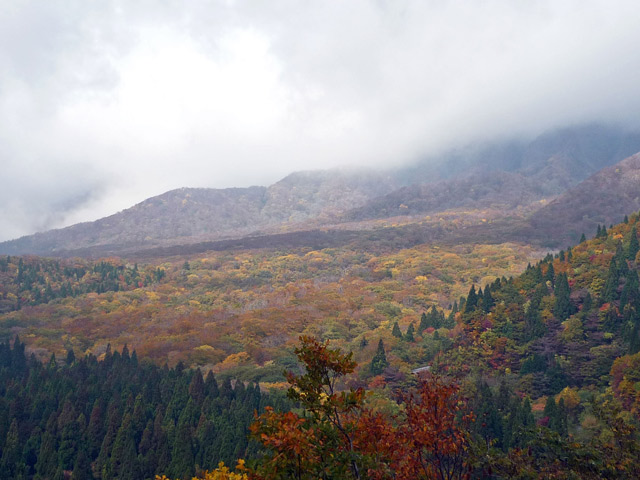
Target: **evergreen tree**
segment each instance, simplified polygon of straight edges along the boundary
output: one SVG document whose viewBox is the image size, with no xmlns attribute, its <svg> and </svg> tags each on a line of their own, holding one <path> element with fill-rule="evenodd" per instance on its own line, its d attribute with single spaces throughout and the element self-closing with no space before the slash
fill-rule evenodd
<svg viewBox="0 0 640 480">
<path fill-rule="evenodd" d="M 619 273 L 618 267 L 614 257 L 611 261 L 609 268 L 607 278 L 604 287 L 602 291 L 602 300 L 605 302 L 612 302 L 618 299 Z"/>
<path fill-rule="evenodd" d="M 579 240 L 579 243 L 584 243 L 586 241 L 586 237 L 584 233 L 583 232 Z"/>
<path fill-rule="evenodd" d="M 386 357 L 386 354 L 382 338 L 380 339 L 378 345 L 377 350 L 371 362 L 370 367 L 370 371 L 372 375 L 379 375 L 390 365 Z"/>
<path fill-rule="evenodd" d="M 415 341 L 414 332 L 415 331 L 414 324 L 415 323 L 411 322 L 405 334 L 404 339 L 409 342 L 413 342 Z"/>
<path fill-rule="evenodd" d="M 392 331 L 392 335 L 397 338 L 401 339 L 402 337 L 402 333 L 399 326 L 398 322 L 396 321 L 393 326 Z"/>
<path fill-rule="evenodd" d="M 574 313 L 573 306 L 570 300 L 570 288 L 566 274 L 559 274 L 557 277 L 556 287 L 554 292 L 555 294 L 555 302 L 553 310 L 554 315 L 558 320 L 563 321 L 565 320 Z"/>
<path fill-rule="evenodd" d="M 200 369 L 196 369 L 189 386 L 189 394 L 199 406 L 204 399 L 205 395 L 205 387 L 203 378 Z"/>
<path fill-rule="evenodd" d="M 478 300 L 476 292 L 475 287 L 476 286 L 472 285 L 466 300 L 465 307 L 465 313 L 469 313 L 474 311 L 477 305 Z"/>
<path fill-rule="evenodd" d="M 640 284 L 637 272 L 634 268 L 628 272 L 626 276 L 626 280 L 620 296 L 620 303 L 619 308 L 622 312 L 627 304 L 636 309 L 640 308 Z"/>
<path fill-rule="evenodd" d="M 637 233 L 635 225 L 630 228 L 629 235 L 629 239 L 626 254 L 626 259 L 633 262 L 635 259 L 637 254 L 640 249 L 640 245 L 638 241 Z"/>
<path fill-rule="evenodd" d="M 181 423 L 177 427 L 173 450 L 171 456 L 171 461 L 169 469 L 170 475 L 176 478 L 191 478 L 195 472 L 194 465 L 195 461 L 190 430 L 190 426 L 185 423 Z"/>
<path fill-rule="evenodd" d="M 72 480 L 94 480 L 93 474 L 91 469 L 90 458 L 85 447 L 81 445 L 75 460 L 72 475 Z"/>
<path fill-rule="evenodd" d="M 588 312 L 592 307 L 592 298 L 590 294 L 591 293 L 587 291 L 587 295 L 585 297 L 583 301 L 583 305 L 582 309 L 584 312 Z"/>
<path fill-rule="evenodd" d="M 429 327 L 427 315 L 424 311 L 421 316 L 421 317 L 418 329 L 418 333 L 421 334 Z"/>
<path fill-rule="evenodd" d="M 554 287 L 555 283 L 555 273 L 553 265 L 553 263 L 549 261 L 547 270 L 544 277 L 544 281 L 549 281 L 552 287 Z"/>
<path fill-rule="evenodd" d="M 488 314 L 495 304 L 495 302 L 492 295 L 491 290 L 489 285 L 488 284 L 485 288 L 483 297 L 482 301 L 483 311 Z"/>
<path fill-rule="evenodd" d="M 21 461 L 21 447 L 18 428 L 18 423 L 15 417 L 12 421 L 6 436 L 2 450 L 2 455 L 0 459 L 0 471 L 5 478 L 14 478 L 18 476 L 18 474 L 24 472 L 24 466 Z"/>
<path fill-rule="evenodd" d="M 140 478 L 140 470 L 139 468 L 133 427 L 131 415 L 127 413 L 124 417 L 115 439 L 110 459 L 110 465 L 109 470 L 115 478 L 123 480 L 136 480 Z"/>
</svg>

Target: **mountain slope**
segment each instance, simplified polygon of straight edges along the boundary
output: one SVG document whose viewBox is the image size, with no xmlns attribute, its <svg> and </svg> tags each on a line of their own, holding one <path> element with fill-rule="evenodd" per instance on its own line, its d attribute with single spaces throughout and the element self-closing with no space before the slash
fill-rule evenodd
<svg viewBox="0 0 640 480">
<path fill-rule="evenodd" d="M 83 249 L 95 251 L 122 251 L 129 248 L 144 248 L 244 236 L 265 229 L 282 227 L 321 216 L 330 216 L 349 206 L 358 205 L 375 196 L 392 190 L 398 185 L 387 176 L 368 171 L 335 171 L 297 172 L 269 187 L 231 188 L 227 189 L 181 188 L 146 200 L 126 210 L 94 222 L 87 222 L 6 242 L 0 243 L 0 252 L 13 255 L 25 253 L 51 255 Z"/>
<path fill-rule="evenodd" d="M 568 191 L 533 214 L 529 220 L 532 236 L 552 238 L 559 245 L 564 245 L 577 241 L 583 233 L 592 235 L 599 224 L 609 225 L 621 221 L 626 214 L 640 209 L 640 152 L 612 166 L 602 170 Z"/>
<path fill-rule="evenodd" d="M 531 142 L 511 142 L 458 150 L 425 163 L 385 172 L 365 170 L 349 171 L 336 170 L 294 173 L 268 187 L 217 189 L 179 189 L 149 199 L 131 208 L 106 218 L 0 243 L 0 254 L 72 255 L 121 255 L 146 249 L 277 234 L 322 228 L 359 230 L 372 227 L 377 220 L 405 216 L 408 222 L 417 221 L 410 216 L 458 210 L 464 212 L 491 209 L 493 218 L 504 217 L 501 228 L 484 233 L 481 225 L 475 230 L 485 238 L 500 242 L 510 240 L 543 242 L 549 246 L 576 240 L 585 226 L 582 216 L 552 213 L 552 219 L 545 220 L 545 212 L 533 217 L 530 225 L 523 226 L 519 223 L 523 216 L 544 206 L 545 202 L 564 192 L 598 170 L 640 150 L 640 133 L 629 133 L 613 127 L 593 125 L 558 130 L 541 136 Z M 619 220 L 624 212 L 634 210 L 637 204 L 627 200 L 617 203 L 615 194 L 608 203 L 616 203 L 613 210 L 605 203 L 591 202 L 589 197 L 577 206 L 590 205 L 592 219 Z M 558 229 L 552 225 L 555 218 L 563 220 L 562 228 Z M 603 194 L 610 195 L 609 189 L 605 187 Z M 596 184 L 590 190 L 599 191 Z"/>
</svg>

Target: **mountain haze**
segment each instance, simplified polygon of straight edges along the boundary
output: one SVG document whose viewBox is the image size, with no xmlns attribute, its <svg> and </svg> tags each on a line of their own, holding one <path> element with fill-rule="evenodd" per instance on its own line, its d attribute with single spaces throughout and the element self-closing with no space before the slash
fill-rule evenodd
<svg viewBox="0 0 640 480">
<path fill-rule="evenodd" d="M 166 192 L 109 217 L 0 243 L 0 254 L 83 255 L 125 254 L 152 248 L 273 235 L 295 232 L 307 232 L 293 243 L 313 241 L 313 232 L 319 228 L 356 230 L 377 228 L 377 221 L 399 218 L 405 223 L 421 221 L 420 216 L 446 212 L 480 215 L 480 211 L 490 210 L 493 219 L 505 218 L 499 228 L 479 226 L 476 233 L 494 241 L 519 240 L 540 242 L 548 246 L 564 243 L 584 231 L 590 232 L 598 221 L 618 221 L 626 212 L 636 210 L 638 177 L 631 173 L 633 161 L 620 167 L 621 174 L 612 174 L 610 170 L 598 171 L 640 151 L 640 134 L 600 124 L 560 129 L 546 133 L 528 143 L 512 141 L 458 149 L 442 156 L 392 170 L 336 170 L 295 172 L 269 187 L 230 188 L 226 189 L 186 188 Z M 529 223 L 515 225 L 526 218 L 533 213 Z M 576 186 L 592 174 L 588 184 Z M 278 236 L 266 244 L 278 244 Z M 616 186 L 625 176 L 624 187 Z M 434 238 L 432 230 L 425 238 Z"/>
</svg>

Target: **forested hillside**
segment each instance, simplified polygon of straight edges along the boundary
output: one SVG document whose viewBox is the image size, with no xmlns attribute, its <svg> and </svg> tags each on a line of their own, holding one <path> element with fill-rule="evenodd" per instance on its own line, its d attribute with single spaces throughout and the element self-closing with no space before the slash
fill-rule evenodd
<svg viewBox="0 0 640 480">
<path fill-rule="evenodd" d="M 288 478 L 288 464 L 277 466 L 278 475 L 265 473 L 272 461 L 295 423 L 311 432 L 328 419 L 296 389 L 288 391 L 295 411 L 267 411 L 254 429 L 263 446 L 247 444 L 248 425 L 264 403 L 263 388 L 277 393 L 286 387 L 283 369 L 294 384 L 313 357 L 300 355 L 318 341 L 330 341 L 334 360 L 349 351 L 349 362 L 336 371 L 334 390 L 338 418 L 352 423 L 359 435 L 405 449 L 380 450 L 374 459 L 364 438 L 355 443 L 366 451 L 344 450 L 345 436 L 327 437 L 338 453 L 363 456 L 352 465 L 379 465 L 363 477 L 349 466 L 342 478 L 401 478 L 417 441 L 407 409 L 413 404 L 419 415 L 450 385 L 459 401 L 447 407 L 468 416 L 468 422 L 448 425 L 467 446 L 464 452 L 450 451 L 466 472 L 478 477 L 493 472 L 494 478 L 529 478 L 539 472 L 559 478 L 635 478 L 638 443 L 640 356 L 639 214 L 635 213 L 616 226 L 598 225 L 596 236 L 567 249 L 546 255 L 518 244 L 462 246 L 422 245 L 402 250 L 380 246 L 376 252 L 348 248 L 224 251 L 132 265 L 115 259 L 99 261 L 61 261 L 27 257 L 2 258 L 4 312 L 0 318 L 3 366 L 2 406 L 4 439 L 0 459 L 9 471 L 42 476 L 77 471 L 74 478 L 126 478 L 151 478 L 156 473 L 184 479 L 200 468 L 213 469 L 221 460 L 234 465 L 237 458 L 252 459 L 247 471 L 265 478 Z M 166 441 L 167 458 L 148 460 L 148 442 L 157 434 Z M 333 468 L 327 459 L 306 467 L 299 478 L 316 478 L 318 469 Z M 94 408 L 102 412 L 95 440 L 86 439 Z M 429 390 L 411 371 L 430 372 L 440 387 Z M 431 437 L 420 440 L 429 456 L 440 444 Z M 316 456 L 315 436 L 308 435 L 308 454 Z"/>
<path fill-rule="evenodd" d="M 5 343 L 0 345 L 0 468 L 2 479 L 42 478 L 105 479 L 133 479 L 153 478 L 155 474 L 166 473 L 181 477 L 195 473 L 196 466 L 210 470 L 221 461 L 231 462 L 238 458 L 255 456 L 257 444 L 248 443 L 248 428 L 256 412 L 273 403 L 257 386 L 227 380 L 219 384 L 210 371 L 204 379 L 200 370 L 187 370 L 182 364 L 170 369 L 139 360 L 135 351 L 130 354 L 127 346 L 120 352 L 108 352 L 100 362 L 92 355 L 77 359 L 71 350 L 64 359 L 58 360 L 53 356 L 44 364 L 33 357 L 27 358 L 24 346 L 17 337 L 12 345 Z"/>
<path fill-rule="evenodd" d="M 46 360 L 52 352 L 62 356 L 70 348 L 80 356 L 89 353 L 100 356 L 109 343 L 119 349 L 125 344 L 135 347 L 140 356 L 175 365 L 179 361 L 250 380 L 280 382 L 282 370 L 293 362 L 291 351 L 301 333 L 334 339 L 346 348 L 357 349 L 359 361 L 370 357 L 380 336 L 392 342 L 391 327 L 398 321 L 404 329 L 413 321 L 417 327 L 422 313 L 434 307 L 446 308 L 467 291 L 470 282 L 488 283 L 498 277 L 516 275 L 540 254 L 529 247 L 515 244 L 441 247 L 424 245 L 408 249 L 382 249 L 376 254 L 355 248 L 299 249 L 287 251 L 263 251 L 209 252 L 185 260 L 173 258 L 154 264 L 138 265 L 140 286 L 132 289 L 126 286 L 126 277 L 121 289 L 110 288 L 102 293 L 89 292 L 34 305 L 29 299 L 39 294 L 45 298 L 47 281 L 33 284 L 29 290 L 18 291 L 16 283 L 20 258 L 11 256 L 7 276 L 7 288 L 13 289 L 24 307 L 1 316 L 0 332 L 8 339 L 18 334 L 39 358 Z M 398 354 L 398 365 L 406 375 L 423 356 L 415 350 L 422 344 L 405 344 L 407 351 Z M 102 262 L 85 264 L 85 276 L 70 285 L 76 290 L 93 278 L 102 278 L 92 270 L 104 268 Z M 44 272 L 50 260 L 25 259 L 31 270 Z M 52 291 L 58 291 L 57 283 L 51 279 Z M 17 303 L 10 291 L 4 297 Z M 132 273 L 137 267 L 133 265 L 123 270 Z M 110 268 L 119 269 L 117 261 Z"/>
</svg>

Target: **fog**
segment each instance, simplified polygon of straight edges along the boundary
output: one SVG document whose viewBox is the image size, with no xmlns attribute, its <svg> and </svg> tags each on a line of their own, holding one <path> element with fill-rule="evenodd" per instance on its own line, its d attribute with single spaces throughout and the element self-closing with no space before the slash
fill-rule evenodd
<svg viewBox="0 0 640 480">
<path fill-rule="evenodd" d="M 308 2 L 178 1 L 101 2 L 40 0 L 24 1 L 0 0 L 0 154 L 3 183 L 0 192 L 0 240 L 101 217 L 173 188 L 269 185 L 294 170 L 355 166 L 386 167 L 414 162 L 454 147 L 480 141 L 533 136 L 558 126 L 597 121 L 639 127 L 640 31 L 637 27 L 640 9 L 635 1 L 455 1 L 365 0 Z"/>
</svg>

